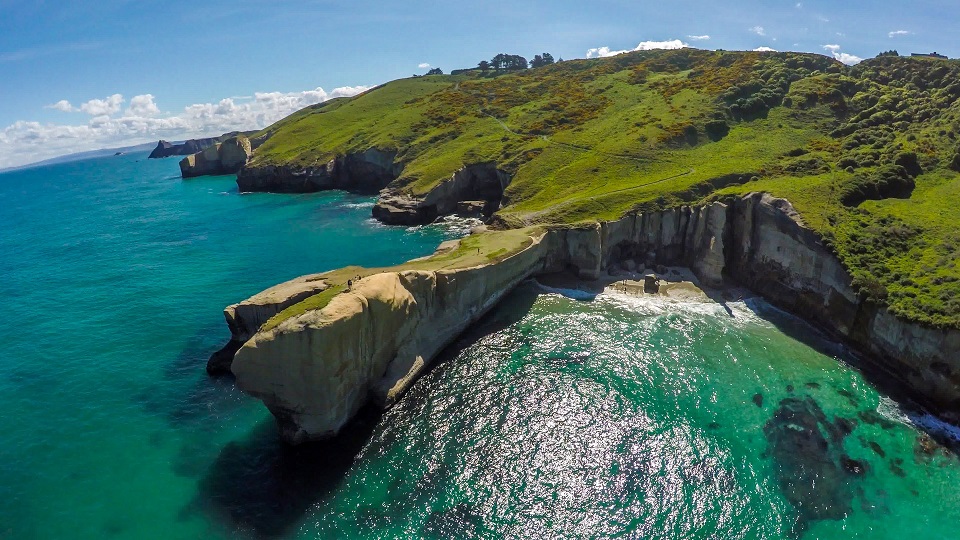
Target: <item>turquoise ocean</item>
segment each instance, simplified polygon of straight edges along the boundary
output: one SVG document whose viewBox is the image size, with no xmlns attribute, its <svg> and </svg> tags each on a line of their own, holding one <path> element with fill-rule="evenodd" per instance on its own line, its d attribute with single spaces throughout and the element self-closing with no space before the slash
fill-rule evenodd
<svg viewBox="0 0 960 540">
<path fill-rule="evenodd" d="M 411 228 L 383 226 L 369 219 L 373 198 L 335 192 L 306 195 L 239 194 L 233 176 L 180 180 L 176 159 L 148 160 L 143 153 L 0 173 L 0 295 L 8 306 L 0 341 L 0 539 L 285 538 L 957 538 L 960 533 L 960 460 L 945 442 L 957 431 L 895 403 L 855 369 L 856 356 L 803 323 L 754 298 L 721 306 L 615 294 L 593 297 L 527 282 L 450 349 L 392 410 L 364 412 L 337 440 L 289 448 L 278 442 L 271 417 L 259 402 L 240 393 L 229 378 L 211 379 L 204 372 L 205 359 L 229 338 L 221 309 L 280 281 L 349 264 L 386 265 L 429 254 L 439 242 L 465 234 L 462 222 Z"/>
</svg>

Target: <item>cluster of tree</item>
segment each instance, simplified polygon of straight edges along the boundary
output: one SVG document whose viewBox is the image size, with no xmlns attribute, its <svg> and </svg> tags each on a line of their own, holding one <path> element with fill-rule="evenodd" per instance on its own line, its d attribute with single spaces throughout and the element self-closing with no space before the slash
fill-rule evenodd
<svg viewBox="0 0 960 540">
<path fill-rule="evenodd" d="M 489 61 L 485 60 L 478 63 L 478 68 L 484 71 L 491 69 L 500 70 L 522 70 L 528 67 L 536 68 L 555 63 L 554 57 L 549 53 L 544 53 L 535 55 L 534 59 L 528 62 L 527 59 L 519 55 L 510 55 L 503 53 L 498 54 Z"/>
<path fill-rule="evenodd" d="M 554 58 L 550 53 L 546 53 L 541 54 L 537 54 L 530 62 L 530 67 L 535 68 L 544 66 L 549 65 L 554 63 Z"/>
<path fill-rule="evenodd" d="M 431 68 L 425 75 L 443 75 L 445 73 L 439 68 Z M 418 77 L 425 76 L 423 75 L 415 74 L 413 74 L 413 77 Z"/>
<path fill-rule="evenodd" d="M 897 50 L 888 50 L 890 51 L 885 51 L 878 54 L 877 56 L 880 57 L 888 57 L 886 56 L 895 57 L 899 57 L 900 55 Z"/>
</svg>

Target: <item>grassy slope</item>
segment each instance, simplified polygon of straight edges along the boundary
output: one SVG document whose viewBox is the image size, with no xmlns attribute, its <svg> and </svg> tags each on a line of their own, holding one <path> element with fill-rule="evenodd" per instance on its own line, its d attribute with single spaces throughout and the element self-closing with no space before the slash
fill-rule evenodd
<svg viewBox="0 0 960 540">
<path fill-rule="evenodd" d="M 960 63 L 906 58 L 877 58 L 850 69 L 820 55 L 783 53 L 725 53 L 687 49 L 626 54 L 609 59 L 572 61 L 513 74 L 479 73 L 406 79 L 391 82 L 355 98 L 307 108 L 267 129 L 276 133 L 257 151 L 252 165 L 277 164 L 312 165 L 344 153 L 375 147 L 396 150 L 405 169 L 396 185 L 413 194 L 424 194 L 462 165 L 491 161 L 514 176 L 499 217 L 514 226 L 615 218 L 628 211 L 669 207 L 762 189 L 791 200 L 811 227 L 819 231 L 849 268 L 862 292 L 886 303 L 900 316 L 934 325 L 960 327 L 960 234 L 955 230 L 960 214 L 960 176 L 950 168 L 960 145 L 955 136 L 960 127 Z M 902 186 L 907 168 L 917 187 L 892 199 L 889 190 Z"/>
</svg>

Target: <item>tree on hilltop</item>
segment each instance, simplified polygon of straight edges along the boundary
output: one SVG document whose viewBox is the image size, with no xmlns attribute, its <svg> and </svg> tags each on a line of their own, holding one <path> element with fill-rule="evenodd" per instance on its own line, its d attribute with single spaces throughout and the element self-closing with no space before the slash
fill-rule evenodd
<svg viewBox="0 0 960 540">
<path fill-rule="evenodd" d="M 483 60 L 478 63 L 478 68 L 483 71 L 486 71 L 490 69 L 491 65 L 487 60 Z"/>
<path fill-rule="evenodd" d="M 536 68 L 548 65 L 554 63 L 554 57 L 549 53 L 544 52 L 542 55 L 538 54 L 530 61 L 530 67 Z"/>
<path fill-rule="evenodd" d="M 899 57 L 900 55 L 897 50 L 892 50 L 888 51 L 882 52 L 876 56 L 880 57 L 884 57 L 886 56 L 893 57 Z"/>
<path fill-rule="evenodd" d="M 429 70 L 426 74 L 427 75 L 442 75 L 444 74 L 441 68 L 434 68 Z"/>
</svg>

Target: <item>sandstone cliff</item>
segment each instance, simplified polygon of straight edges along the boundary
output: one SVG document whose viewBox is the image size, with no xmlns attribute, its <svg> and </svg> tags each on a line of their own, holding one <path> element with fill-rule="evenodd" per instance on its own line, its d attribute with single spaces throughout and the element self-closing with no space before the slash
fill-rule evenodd
<svg viewBox="0 0 960 540">
<path fill-rule="evenodd" d="M 224 316 L 231 334 L 230 340 L 224 347 L 213 354 L 207 364 L 207 371 L 212 375 L 229 373 L 235 353 L 246 341 L 250 339 L 267 320 L 286 308 L 327 289 L 328 285 L 323 274 L 314 274 L 296 278 L 263 291 L 239 303 L 228 306 L 224 309 Z"/>
<path fill-rule="evenodd" d="M 283 438 L 294 442 L 333 435 L 370 399 L 389 406 L 444 346 L 522 280 L 537 273 L 569 269 L 586 279 L 595 278 L 610 265 L 625 263 L 688 265 L 705 284 L 718 286 L 728 282 L 749 286 L 772 303 L 820 325 L 868 354 L 872 368 L 898 383 L 914 400 L 952 419 L 960 408 L 960 331 L 931 329 L 897 319 L 881 307 L 865 301 L 850 287 L 850 276 L 812 230 L 806 228 L 788 201 L 754 193 L 728 202 L 626 216 L 620 220 L 573 228 L 556 228 L 538 235 L 526 249 L 500 262 L 454 270 L 389 272 L 365 277 L 348 293 L 339 294 L 323 309 L 309 310 L 270 329 L 259 331 L 238 350 L 232 369 L 240 388 L 262 399 L 277 418 Z M 240 340 L 246 333 L 233 332 Z"/>
<path fill-rule="evenodd" d="M 352 289 L 337 296 L 324 307 L 286 320 L 270 330 L 260 331 L 237 352 L 232 368 L 241 389 L 261 399 L 276 417 L 283 437 L 292 442 L 334 435 L 369 399 L 383 405 L 391 405 L 440 351 L 526 277 L 543 270 L 551 259 L 550 237 L 544 235 L 537 238 L 525 249 L 497 263 L 452 270 L 387 272 L 366 277 L 355 283 Z"/>
<path fill-rule="evenodd" d="M 184 158 L 179 164 L 183 178 L 211 175 L 233 174 L 239 172 L 249 159 L 252 154 L 252 148 L 250 140 L 243 136 L 234 136 L 220 143 L 213 144 L 202 151 Z"/>
</svg>

